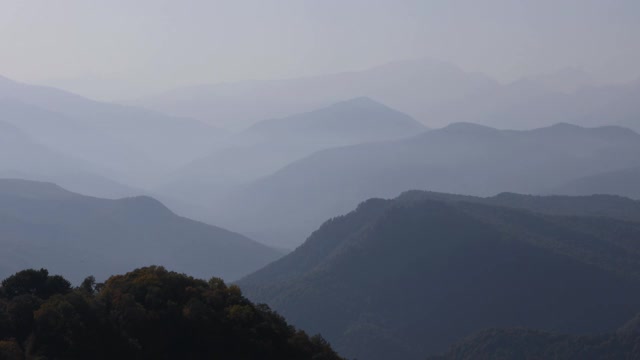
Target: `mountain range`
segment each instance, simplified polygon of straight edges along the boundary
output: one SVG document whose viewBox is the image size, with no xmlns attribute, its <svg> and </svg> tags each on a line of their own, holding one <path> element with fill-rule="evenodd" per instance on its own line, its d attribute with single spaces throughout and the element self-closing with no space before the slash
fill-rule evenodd
<svg viewBox="0 0 640 360">
<path fill-rule="evenodd" d="M 636 100 L 640 90 L 640 81 L 618 84 L 603 84 L 586 72 L 573 68 L 565 68 L 555 72 L 526 77 L 505 83 L 500 83 L 483 74 L 468 72 L 452 64 L 430 59 L 421 59 L 394 62 L 364 70 L 302 78 L 203 85 L 175 89 L 164 93 L 139 99 L 130 103 L 170 114 L 191 117 L 232 129 L 243 129 L 266 118 L 282 117 L 356 97 L 367 96 L 403 112 L 432 127 L 441 127 L 456 122 L 472 122 L 505 129 L 530 129 L 565 122 L 586 126 L 620 125 L 640 131 L 640 110 Z"/>
<path fill-rule="evenodd" d="M 236 191 L 214 204 L 210 216 L 224 226 L 235 229 L 272 245 L 292 248 L 326 219 L 349 210 L 370 197 L 393 197 L 408 189 L 421 189 L 444 192 L 486 196 L 504 192 L 513 192 L 531 194 L 548 194 L 571 181 L 592 175 L 640 166 L 640 135 L 628 129 L 617 127 L 586 128 L 565 124 L 525 131 L 500 130 L 473 124 L 459 123 L 404 139 L 334 148 L 314 153 Z"/>
<path fill-rule="evenodd" d="M 259 121 L 270 118 L 279 118 L 327 106 L 333 103 L 363 96 L 367 96 L 405 113 L 426 124 L 439 124 L 430 115 L 428 109 L 437 105 L 461 99 L 500 85 L 485 75 L 466 72 L 454 65 L 440 61 L 427 59 L 391 62 L 368 70 L 346 72 L 302 78 L 203 85 L 175 89 L 161 94 L 132 101 L 131 104 L 178 116 L 187 116 L 230 129 L 244 129 Z"/>
<path fill-rule="evenodd" d="M 219 130 L 195 120 L 168 116 L 135 107 L 94 101 L 53 88 L 24 84 L 0 77 L 0 120 L 18 128 L 37 142 L 57 152 L 91 163 L 99 175 L 136 187 L 144 187 L 158 181 L 158 177 L 196 158 L 207 151 L 221 134 Z"/>
<path fill-rule="evenodd" d="M 281 118 L 265 120 L 257 123 L 249 128 L 222 141 L 212 153 L 175 171 L 165 185 L 156 189 L 157 193 L 168 194 L 176 198 L 181 198 L 191 203 L 214 202 L 224 194 L 275 172 L 290 163 L 321 150 L 350 145 L 404 138 L 426 131 L 425 126 L 407 115 L 392 109 L 369 98 L 362 97 L 334 104 L 325 108 Z"/>
<path fill-rule="evenodd" d="M 294 324 L 307 331 L 322 333 L 342 355 L 348 358 L 385 359 L 420 359 L 446 351 L 453 344 L 482 329 L 523 327 L 572 334 L 598 334 L 612 331 L 640 311 L 640 202 L 616 196 L 550 197 L 507 194 L 486 198 L 412 191 L 393 200 L 371 199 L 359 205 L 355 211 L 327 221 L 293 252 L 237 282 L 252 301 L 267 303 Z"/>
</svg>

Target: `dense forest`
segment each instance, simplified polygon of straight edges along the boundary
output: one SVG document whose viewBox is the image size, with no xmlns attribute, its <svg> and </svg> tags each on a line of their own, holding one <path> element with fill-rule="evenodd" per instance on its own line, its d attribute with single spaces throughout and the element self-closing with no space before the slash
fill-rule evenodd
<svg viewBox="0 0 640 360">
<path fill-rule="evenodd" d="M 87 277 L 77 289 L 61 276 L 49 274 L 47 270 L 24 270 L 5 279 L 0 290 L 0 359 L 274 359 L 292 359 L 337 360 L 341 359 L 319 335 L 311 337 L 287 324 L 284 319 L 264 305 L 254 305 L 244 297 L 236 285 L 226 285 L 219 277 L 206 281 L 169 271 L 161 267 L 152 266 L 138 269 L 123 275 L 112 276 L 104 283 L 96 283 L 94 277 Z"/>
</svg>

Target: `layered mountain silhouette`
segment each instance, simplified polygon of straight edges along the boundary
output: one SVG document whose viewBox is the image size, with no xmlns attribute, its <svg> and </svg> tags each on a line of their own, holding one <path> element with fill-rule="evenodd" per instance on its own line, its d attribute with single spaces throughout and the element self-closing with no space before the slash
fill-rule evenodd
<svg viewBox="0 0 640 360">
<path fill-rule="evenodd" d="M 140 192 L 134 189 L 97 174 L 98 168 L 87 162 L 69 155 L 63 154 L 37 142 L 23 131 L 8 123 L 0 122 L 0 178 L 21 178 L 35 180 L 44 180 L 58 183 L 77 192 L 110 198 L 130 196 Z"/>
<path fill-rule="evenodd" d="M 158 180 L 158 176 L 187 163 L 209 150 L 220 134 L 218 130 L 195 120 L 172 117 L 133 107 L 94 101 L 53 88 L 23 84 L 0 77 L 0 117 L 2 121 L 13 125 L 26 133 L 39 143 L 47 146 L 56 151 L 70 155 L 91 163 L 99 170 L 101 175 L 135 186 L 145 186 Z"/>
<path fill-rule="evenodd" d="M 291 164 L 273 174 L 229 195 L 211 214 L 219 223 L 265 241 L 285 247 L 293 247 L 326 219 L 349 210 L 369 197 L 392 197 L 408 189 L 425 189 L 444 192 L 486 196 L 504 192 L 512 192 L 534 194 L 549 193 L 553 189 L 577 178 L 636 166 L 640 166 L 640 135 L 628 129 L 617 127 L 585 128 L 566 124 L 526 131 L 499 130 L 474 124 L 460 123 L 405 139 L 350 146 L 321 151 Z"/>
<path fill-rule="evenodd" d="M 67 191 L 54 184 L 12 179 L 0 180 L 0 245 L 3 250 L 0 256 L 0 277 L 5 277 L 19 270 L 32 267 L 46 267 L 76 282 L 89 275 L 93 275 L 103 280 L 110 274 L 125 269 L 152 264 L 164 264 L 178 271 L 209 278 L 213 273 L 226 279 L 236 279 L 267 264 L 280 256 L 279 252 L 230 231 L 177 216 L 155 199 L 143 196 L 111 200 L 84 196 Z"/>
<path fill-rule="evenodd" d="M 177 89 L 155 96 L 136 101 L 132 103 L 169 114 L 191 117 L 227 128 L 242 129 L 266 118 L 278 118 L 319 108 L 341 101 L 362 96 L 367 96 L 408 114 L 422 122 L 428 123 L 433 120 L 429 109 L 437 105 L 454 101 L 498 87 L 500 84 L 481 74 L 468 73 L 454 65 L 429 59 L 393 62 L 366 70 L 340 73 L 304 78 L 264 81 L 252 81 L 196 86 Z"/>
<path fill-rule="evenodd" d="M 203 198 L 213 201 L 231 188 L 235 188 L 270 174 L 291 163 L 317 151 L 335 147 L 402 138 L 418 134 L 426 130 L 425 126 L 407 115 L 394 110 L 369 98 L 363 97 L 337 103 L 325 108 L 284 118 L 265 120 L 234 136 L 209 155 L 175 171 L 172 180 L 158 190 L 192 202 L 202 202 Z"/>
<path fill-rule="evenodd" d="M 350 213 L 327 221 L 293 252 L 238 282 L 250 299 L 268 304 L 294 324 L 308 331 L 322 333 L 346 358 L 387 359 L 391 358 L 420 359 L 446 351 L 449 346 L 478 331 L 488 328 L 522 327 L 573 334 L 596 334 L 612 331 L 640 311 L 640 221 L 640 202 L 614 196 L 568 197 L 537 197 L 513 194 L 482 198 L 435 193 L 409 192 L 394 200 L 370 199 Z"/>
<path fill-rule="evenodd" d="M 640 81 L 623 84 L 602 84 L 586 72 L 573 68 L 566 68 L 550 73 L 527 77 L 503 84 L 481 74 L 467 72 L 454 65 L 433 60 L 423 59 L 390 63 L 367 70 L 296 79 L 269 81 L 252 81 L 181 88 L 133 102 L 135 104 L 171 114 L 191 117 L 230 128 L 244 128 L 265 118 L 286 116 L 358 96 L 369 96 L 436 128 L 455 122 L 472 122 L 506 129 L 530 129 L 565 122 L 586 126 L 620 125 L 640 131 L 640 109 L 635 99 L 639 97 Z"/>
</svg>

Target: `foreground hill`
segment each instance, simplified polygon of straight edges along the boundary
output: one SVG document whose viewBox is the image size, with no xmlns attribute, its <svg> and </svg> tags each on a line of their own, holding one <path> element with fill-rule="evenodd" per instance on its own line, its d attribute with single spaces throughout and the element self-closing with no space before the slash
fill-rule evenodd
<svg viewBox="0 0 640 360">
<path fill-rule="evenodd" d="M 220 278 L 212 278 L 208 282 L 153 266 L 110 277 L 104 284 L 96 284 L 93 278 L 86 278 L 79 288 L 72 289 L 69 282 L 60 276 L 50 276 L 47 270 L 24 270 L 4 280 L 0 289 L 0 359 L 240 359 L 341 360 L 320 336 L 311 337 L 287 324 L 284 319 L 263 305 L 256 306 L 244 298 L 236 286 L 227 286 Z"/>
<path fill-rule="evenodd" d="M 475 332 L 492 327 L 524 327 L 580 334 L 594 334 L 613 330 L 640 310 L 640 223 L 630 219 L 640 219 L 640 203 L 617 197 L 535 197 L 506 194 L 488 199 L 413 192 L 394 200 L 373 199 L 363 203 L 353 212 L 326 222 L 292 253 L 238 282 L 252 300 L 268 304 L 298 326 L 312 332 L 321 332 L 344 356 L 371 359 L 420 359 L 446 350 L 448 346 Z"/>
<path fill-rule="evenodd" d="M 177 216 L 159 202 L 149 197 L 136 197 L 111 200 L 88 197 L 67 191 L 53 184 L 19 180 L 6 180 L 0 180 L 0 246 L 3 250 L 0 256 L 0 278 L 27 267 L 46 267 L 75 281 L 87 275 L 93 275 L 102 280 L 110 274 L 133 267 L 151 264 L 161 264 L 199 276 L 219 275 L 227 279 L 235 279 L 259 268 L 279 257 L 280 253 L 238 234 L 216 227 Z"/>
<path fill-rule="evenodd" d="M 350 210 L 360 202 L 371 197 L 392 197 L 408 189 L 426 189 L 443 192 L 488 196 L 507 191 L 520 193 L 543 194 L 574 179 L 605 172 L 640 166 L 640 135 L 628 129 L 617 127 L 585 128 L 566 124 L 526 131 L 499 130 L 478 125 L 462 123 L 431 131 L 407 139 L 358 145 L 321 151 L 291 164 L 270 176 L 264 178 L 229 196 L 226 201 L 217 203 L 211 216 L 224 226 L 236 229 L 271 244 L 293 248 L 325 219 Z"/>
<path fill-rule="evenodd" d="M 217 195 L 228 192 L 230 188 L 235 188 L 270 174 L 290 163 L 318 151 L 334 147 L 358 144 L 369 142 L 396 139 L 418 134 L 426 130 L 423 125 L 406 115 L 368 98 L 358 98 L 334 104 L 328 107 L 309 112 L 276 119 L 264 120 L 227 140 L 225 145 L 221 146 L 210 154 L 174 172 L 173 180 L 158 191 L 180 197 L 191 202 L 208 202 L 215 201 Z"/>
</svg>

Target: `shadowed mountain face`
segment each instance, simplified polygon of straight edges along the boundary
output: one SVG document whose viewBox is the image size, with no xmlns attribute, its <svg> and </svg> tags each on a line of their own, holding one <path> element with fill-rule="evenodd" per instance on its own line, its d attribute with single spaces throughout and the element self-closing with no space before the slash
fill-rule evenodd
<svg viewBox="0 0 640 360">
<path fill-rule="evenodd" d="M 358 145 L 321 151 L 298 161 L 230 195 L 215 208 L 210 216 L 226 226 L 279 246 L 294 247 L 325 219 L 347 211 L 363 200 L 372 197 L 392 197 L 408 189 L 427 189 L 437 191 L 476 195 L 492 195 L 502 192 L 547 193 L 552 189 L 576 178 L 640 165 L 640 135 L 626 129 L 617 127 L 585 128 L 564 124 L 528 131 L 503 131 L 477 125 L 460 123 L 402 140 Z"/>
<path fill-rule="evenodd" d="M 88 275 L 93 275 L 102 280 L 110 274 L 130 268 L 152 264 L 165 264 L 179 271 L 205 277 L 215 275 L 230 279 L 235 279 L 263 266 L 279 257 L 280 253 L 236 233 L 177 216 L 156 200 L 148 197 L 136 197 L 117 200 L 107 200 L 79 195 L 65 190 L 53 184 L 18 180 L 0 180 L 0 245 L 3 249 L 0 260 L 2 264 L 0 277 L 4 277 L 18 270 L 31 267 L 45 267 L 63 275 L 76 282 Z"/>
<path fill-rule="evenodd" d="M 59 152 L 68 154 L 93 164 L 100 174 L 132 185 L 141 186 L 157 181 L 159 175 L 189 162 L 211 148 L 219 134 L 216 129 L 194 120 L 171 117 L 132 107 L 93 101 L 53 88 L 33 86 L 15 82 L 5 78 L 0 78 L 0 119 L 17 127 L 26 133 L 39 143 Z"/>
<path fill-rule="evenodd" d="M 426 130 L 424 126 L 408 116 L 367 98 L 357 98 L 314 111 L 277 119 L 265 120 L 232 137 L 211 154 L 188 165 L 175 172 L 172 180 L 158 190 L 192 202 L 201 202 L 205 199 L 216 201 L 221 194 L 274 172 L 290 163 L 320 150 L 336 147 L 378 141 L 396 139 L 418 134 Z"/>
<path fill-rule="evenodd" d="M 393 358 L 418 359 L 444 351 L 452 344 L 473 333 L 489 327 L 525 327 L 579 334 L 595 334 L 613 330 L 640 310 L 640 223 L 629 219 L 640 219 L 640 203 L 617 197 L 536 197 L 508 194 L 486 199 L 434 193 L 410 192 L 395 200 L 369 200 L 347 215 L 326 222 L 292 253 L 238 282 L 251 300 L 269 304 L 293 323 L 311 332 L 320 331 L 346 358 L 387 359 Z"/>
</svg>

